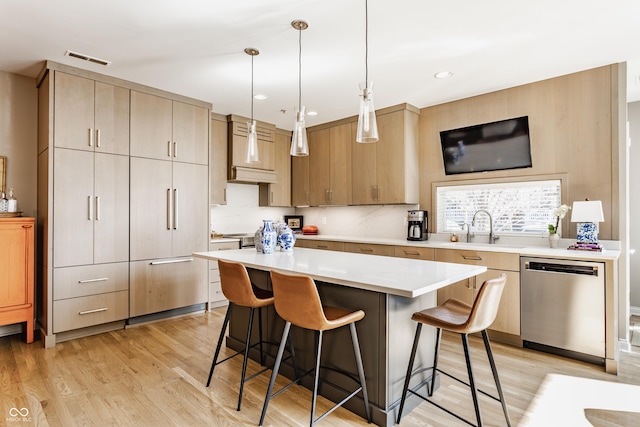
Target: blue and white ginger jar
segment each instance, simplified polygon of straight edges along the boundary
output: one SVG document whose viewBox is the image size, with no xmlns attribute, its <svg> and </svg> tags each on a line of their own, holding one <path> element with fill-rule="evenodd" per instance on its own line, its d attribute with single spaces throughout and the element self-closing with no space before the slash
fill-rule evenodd
<svg viewBox="0 0 640 427">
<path fill-rule="evenodd" d="M 256 252 L 261 252 L 265 254 L 273 254 L 277 243 L 277 232 L 273 229 L 273 220 L 263 220 L 264 225 L 257 230 L 254 237 L 254 241 L 256 248 Z"/>
<path fill-rule="evenodd" d="M 286 223 L 283 222 L 276 224 L 277 238 L 277 243 L 281 251 L 287 252 L 292 251 L 295 244 L 296 238 L 293 232 L 289 226 Z"/>
</svg>

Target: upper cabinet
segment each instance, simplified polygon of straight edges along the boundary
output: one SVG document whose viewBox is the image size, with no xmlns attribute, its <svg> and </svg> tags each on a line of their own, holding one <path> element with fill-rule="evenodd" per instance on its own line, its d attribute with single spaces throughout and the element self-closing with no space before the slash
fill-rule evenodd
<svg viewBox="0 0 640 427">
<path fill-rule="evenodd" d="M 419 202 L 418 174 L 418 131 L 419 109 L 407 104 L 397 106 L 377 111 L 377 120 L 380 140 L 374 143 L 355 143 L 355 137 L 351 139 L 352 171 L 352 203 L 356 205 L 379 204 L 415 204 Z"/>
<path fill-rule="evenodd" d="M 226 117 L 211 112 L 211 133 L 210 164 L 210 204 L 225 205 L 227 202 L 226 196 L 227 186 L 227 149 L 228 125 Z"/>
<path fill-rule="evenodd" d="M 273 163 L 277 178 L 277 182 L 269 184 L 261 183 L 259 190 L 259 206 L 266 206 L 291 207 L 291 158 L 290 154 L 291 132 L 277 129 L 275 134 L 274 153 Z"/>
<path fill-rule="evenodd" d="M 291 202 L 292 206 L 310 206 L 310 187 L 309 164 L 309 156 L 296 156 L 291 158 Z"/>
<path fill-rule="evenodd" d="M 309 175 L 310 205 L 314 206 L 329 205 L 346 205 L 351 204 L 351 151 L 350 144 L 352 137 L 351 123 L 345 123 L 334 126 L 308 131 L 309 152 Z"/>
<path fill-rule="evenodd" d="M 208 165 L 208 153 L 209 112 L 206 108 L 158 96 L 131 90 L 131 156 Z"/>
<path fill-rule="evenodd" d="M 54 143 L 56 147 L 125 155 L 129 155 L 129 89 L 61 72 L 55 72 L 55 89 L 54 108 L 55 114 Z"/>
<path fill-rule="evenodd" d="M 230 115 L 227 117 L 229 124 L 229 137 L 228 141 L 229 145 L 229 162 L 228 175 L 229 181 L 244 182 L 258 182 L 273 183 L 277 182 L 277 177 L 275 171 L 275 137 L 276 129 L 275 125 L 261 122 L 256 122 L 256 130 L 258 143 L 259 161 L 250 163 L 246 161 L 247 140 L 248 132 L 248 123 L 250 119 L 235 115 Z"/>
</svg>

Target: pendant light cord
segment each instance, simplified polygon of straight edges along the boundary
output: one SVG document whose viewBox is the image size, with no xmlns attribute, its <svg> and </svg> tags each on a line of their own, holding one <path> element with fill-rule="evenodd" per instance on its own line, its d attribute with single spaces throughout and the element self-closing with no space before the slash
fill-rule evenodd
<svg viewBox="0 0 640 427">
<path fill-rule="evenodd" d="M 251 120 L 253 123 L 254 111 L 254 55 L 251 55 Z"/>
<path fill-rule="evenodd" d="M 365 0 L 365 90 L 368 89 L 368 0 Z"/>
<path fill-rule="evenodd" d="M 299 111 L 301 111 L 301 68 L 302 64 L 301 59 L 302 50 L 301 39 L 302 27 L 300 27 L 299 30 Z"/>
</svg>

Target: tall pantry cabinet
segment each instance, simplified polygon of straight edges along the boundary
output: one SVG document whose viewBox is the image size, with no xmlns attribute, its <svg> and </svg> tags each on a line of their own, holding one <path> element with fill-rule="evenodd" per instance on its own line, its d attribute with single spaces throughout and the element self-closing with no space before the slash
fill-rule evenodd
<svg viewBox="0 0 640 427">
<path fill-rule="evenodd" d="M 46 346 L 75 337 L 124 327 L 126 320 L 134 316 L 130 306 L 133 292 L 145 282 L 146 298 L 157 298 L 155 287 L 134 271 L 139 260 L 151 265 L 159 259 L 172 266 L 173 256 L 189 255 L 194 250 L 206 250 L 208 230 L 208 104 L 183 98 L 114 78 L 48 61 L 38 79 L 39 101 L 38 136 L 38 249 L 37 260 L 38 298 L 38 318 Z M 171 115 L 178 116 L 184 111 L 205 110 L 204 128 L 198 114 L 186 114 L 189 118 L 170 125 L 171 136 L 152 134 L 164 138 L 162 153 L 170 153 L 165 160 L 155 160 L 165 168 L 161 174 L 144 162 L 153 159 L 153 153 L 135 151 L 140 145 L 135 130 L 140 128 L 133 110 L 135 93 L 154 93 L 169 103 Z M 176 224 L 189 224 L 183 228 L 192 234 L 174 240 L 190 243 L 172 243 L 170 249 L 157 244 L 156 238 L 161 229 L 151 227 L 163 212 L 170 213 Z M 204 295 L 198 303 L 206 301 L 206 263 L 202 263 L 201 274 L 185 268 L 166 269 L 164 276 L 173 278 L 173 288 L 185 286 L 185 293 L 192 294 L 188 287 L 202 287 Z M 189 209 L 168 208 L 156 209 L 154 196 L 159 182 L 163 185 L 162 198 L 180 199 L 180 204 L 189 204 Z M 198 173 L 171 167 L 177 156 L 198 164 Z M 196 303 L 181 296 L 183 291 L 174 295 L 163 290 L 163 299 L 171 299 L 181 307 Z M 152 113 L 146 128 L 156 131 L 166 125 L 165 119 Z M 203 140 L 196 150 L 179 143 L 182 139 Z M 179 191 L 176 182 L 199 190 Z M 196 285 L 190 282 L 189 276 L 196 275 L 202 281 Z M 140 251 L 141 247 L 154 247 L 157 251 Z M 197 133 L 184 138 L 184 133 L 197 129 Z M 173 98 L 181 102 L 174 109 Z M 150 125 L 156 117 L 155 127 Z"/>
</svg>

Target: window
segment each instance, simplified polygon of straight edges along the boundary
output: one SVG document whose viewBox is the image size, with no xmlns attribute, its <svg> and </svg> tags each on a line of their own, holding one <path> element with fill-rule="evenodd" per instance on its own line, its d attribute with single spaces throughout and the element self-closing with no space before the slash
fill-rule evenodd
<svg viewBox="0 0 640 427">
<path fill-rule="evenodd" d="M 441 186 L 436 186 L 437 220 L 437 232 L 441 233 L 462 231 L 463 224 L 471 224 L 474 213 L 480 210 L 485 210 L 490 213 L 494 223 L 494 232 L 503 234 L 526 235 L 542 235 L 547 231 L 548 225 L 554 221 L 553 210 L 561 204 L 561 191 L 562 181 L 558 180 L 553 180 L 499 183 L 485 183 L 481 184 Z M 475 231 L 484 232 L 490 232 L 489 217 L 484 214 L 479 214 L 476 219 L 475 226 Z"/>
</svg>

